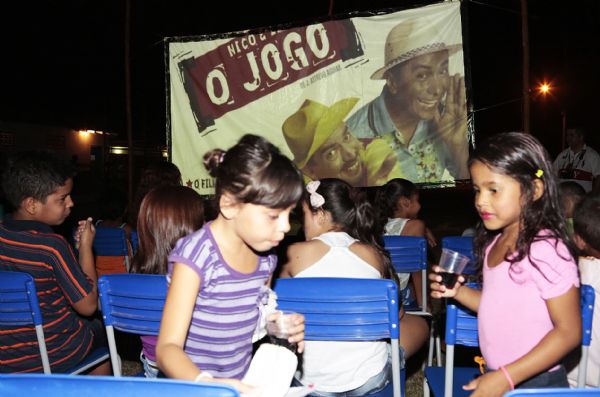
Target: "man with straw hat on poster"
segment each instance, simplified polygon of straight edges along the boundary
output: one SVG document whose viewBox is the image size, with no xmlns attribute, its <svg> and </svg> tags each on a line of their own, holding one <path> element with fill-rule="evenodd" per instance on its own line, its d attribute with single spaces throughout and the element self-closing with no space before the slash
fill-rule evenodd
<svg viewBox="0 0 600 397">
<path fill-rule="evenodd" d="M 389 144 L 382 139 L 374 139 L 366 148 L 360 140 L 350 134 L 345 124 L 344 120 L 358 101 L 358 98 L 347 98 L 339 101 L 330 106 L 308 99 L 304 101 L 299 110 L 287 118 L 282 126 L 283 133 L 289 148 L 294 156 L 293 161 L 308 179 L 337 178 L 344 180 L 354 186 L 369 186 L 380 185 L 393 178 L 402 177 L 396 157 Z"/>
<path fill-rule="evenodd" d="M 401 22 L 389 32 L 385 45 L 385 64 L 370 77 L 374 80 L 387 80 L 382 93 L 372 101 L 360 109 L 347 120 L 348 129 L 358 138 L 382 137 L 389 142 L 396 154 L 402 171 L 411 182 L 436 182 L 467 178 L 468 141 L 464 78 L 458 74 L 450 77 L 448 69 L 449 56 L 461 50 L 462 44 L 446 44 L 437 29 L 439 22 L 426 17 L 411 17 Z"/>
</svg>

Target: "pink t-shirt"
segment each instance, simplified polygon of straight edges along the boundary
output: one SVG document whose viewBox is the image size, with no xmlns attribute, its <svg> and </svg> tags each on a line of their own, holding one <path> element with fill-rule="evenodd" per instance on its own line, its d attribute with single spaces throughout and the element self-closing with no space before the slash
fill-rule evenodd
<svg viewBox="0 0 600 397">
<path fill-rule="evenodd" d="M 486 249 L 483 273 L 483 287 L 478 314 L 478 326 L 481 350 L 488 366 L 494 370 L 517 360 L 533 349 L 547 333 L 554 328 L 546 304 L 546 300 L 563 295 L 573 286 L 580 287 L 577 267 L 565 244 L 561 241 L 555 246 L 556 239 L 546 239 L 532 243 L 530 253 L 531 257 L 539 269 L 534 268 L 527 256 L 520 262 L 515 263 L 509 272 L 510 263 L 505 261 L 492 268 L 488 268 L 487 261 L 491 247 L 497 242 L 498 236 Z"/>
</svg>

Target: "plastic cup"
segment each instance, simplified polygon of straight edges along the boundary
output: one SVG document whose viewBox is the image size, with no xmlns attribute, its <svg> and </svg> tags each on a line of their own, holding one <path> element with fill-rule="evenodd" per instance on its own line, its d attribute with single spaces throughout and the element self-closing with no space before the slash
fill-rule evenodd
<svg viewBox="0 0 600 397">
<path fill-rule="evenodd" d="M 290 331 L 294 326 L 293 318 L 296 313 L 289 311 L 277 311 L 275 316 L 266 323 L 267 334 L 268 334 L 272 344 L 283 346 L 296 353 L 297 344 L 288 342 L 288 338 L 291 336 Z"/>
<path fill-rule="evenodd" d="M 443 270 L 439 273 L 442 277 L 442 283 L 448 288 L 453 288 L 459 276 L 464 270 L 470 259 L 469 257 L 455 251 L 444 248 L 443 247 L 439 265 Z"/>
</svg>

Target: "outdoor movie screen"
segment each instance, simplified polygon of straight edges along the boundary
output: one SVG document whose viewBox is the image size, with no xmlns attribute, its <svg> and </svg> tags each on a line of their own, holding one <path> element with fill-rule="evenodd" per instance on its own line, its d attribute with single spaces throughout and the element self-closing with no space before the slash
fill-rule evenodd
<svg viewBox="0 0 600 397">
<path fill-rule="evenodd" d="M 168 84 L 168 119 L 171 159 L 181 170 L 184 183 L 203 194 L 214 193 L 214 182 L 202 165 L 203 153 L 215 147 L 227 149 L 248 133 L 262 135 L 274 144 L 298 166 L 308 180 L 335 177 L 345 180 L 355 186 L 376 186 L 398 176 L 417 183 L 438 184 L 468 178 L 467 161 L 471 136 L 465 86 L 465 61 L 463 55 L 460 2 L 446 2 L 392 13 L 328 20 L 308 25 L 206 36 L 167 38 Z"/>
</svg>

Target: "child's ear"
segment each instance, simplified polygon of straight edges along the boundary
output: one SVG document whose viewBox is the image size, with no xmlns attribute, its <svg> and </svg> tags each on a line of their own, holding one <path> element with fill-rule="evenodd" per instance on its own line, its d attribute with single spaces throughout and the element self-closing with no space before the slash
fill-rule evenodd
<svg viewBox="0 0 600 397">
<path fill-rule="evenodd" d="M 329 220 L 330 216 L 329 212 L 321 210 L 320 209 L 317 213 L 317 218 L 319 225 L 323 226 L 328 220 Z"/>
<path fill-rule="evenodd" d="M 536 201 L 543 196 L 545 188 L 545 186 L 542 180 L 540 179 L 534 179 L 533 184 L 534 182 L 533 200 Z"/>
<path fill-rule="evenodd" d="M 225 219 L 231 219 L 235 217 L 238 212 L 240 207 L 238 202 L 229 192 L 224 192 L 219 199 L 219 208 L 221 213 Z"/>
<path fill-rule="evenodd" d="M 410 206 L 411 202 L 410 198 L 402 196 L 399 201 L 401 207 L 403 208 L 407 208 Z"/>
<path fill-rule="evenodd" d="M 38 200 L 32 197 L 28 197 L 24 199 L 22 203 L 22 207 L 28 214 L 33 215 L 35 214 L 37 210 Z"/>
</svg>

